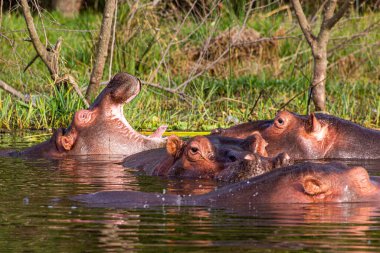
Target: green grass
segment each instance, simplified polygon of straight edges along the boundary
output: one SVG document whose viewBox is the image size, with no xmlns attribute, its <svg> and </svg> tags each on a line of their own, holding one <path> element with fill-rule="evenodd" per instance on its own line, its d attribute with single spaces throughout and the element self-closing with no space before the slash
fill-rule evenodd
<svg viewBox="0 0 380 253">
<path fill-rule="evenodd" d="M 163 124 L 167 124 L 170 130 L 208 131 L 214 128 L 230 126 L 236 122 L 267 118 L 272 118 L 280 107 L 299 93 L 285 108 L 300 113 L 306 113 L 307 91 L 312 65 L 308 64 L 301 70 L 297 68 L 311 57 L 307 44 L 298 38 L 293 37 L 278 42 L 277 58 L 278 70 L 273 64 L 254 59 L 249 62 L 227 62 L 221 74 L 206 73 L 193 81 L 187 86 L 185 93 L 191 98 L 190 103 L 181 102 L 177 96 L 145 86 L 142 92 L 125 110 L 125 116 L 136 129 L 151 130 Z M 244 17 L 242 10 L 230 11 L 225 8 L 217 19 L 215 14 L 200 27 L 195 18 L 190 17 L 176 38 L 173 38 L 178 21 L 173 18 L 162 17 L 153 10 L 140 10 L 130 25 L 132 31 L 136 32 L 130 40 L 126 40 L 130 34 L 126 29 L 129 8 L 123 4 L 119 10 L 117 36 L 114 59 L 112 66 L 113 74 L 124 70 L 147 81 L 162 57 L 163 52 L 172 39 L 180 41 L 189 36 L 189 39 L 172 45 L 165 60 L 165 66 L 161 66 L 152 80 L 168 87 L 174 87 L 187 79 L 187 73 L 180 70 L 188 64 L 185 48 L 201 46 L 214 28 L 217 34 L 229 27 L 241 24 Z M 28 37 L 23 17 L 17 13 L 4 13 L 1 32 L 6 38 L 0 35 L 0 79 L 26 93 L 37 95 L 34 106 L 20 102 L 0 89 L 0 129 L 48 129 L 68 125 L 75 111 L 85 106 L 72 89 L 57 88 L 52 84 L 47 69 L 39 59 L 24 73 L 23 69 L 35 54 L 31 43 L 23 40 Z M 329 113 L 357 122 L 366 126 L 380 128 L 380 60 L 378 48 L 368 46 L 379 41 L 378 27 L 367 35 L 359 37 L 347 44 L 343 49 L 334 51 L 328 61 L 335 66 L 328 71 L 327 92 L 327 105 Z M 61 54 L 61 72 L 73 74 L 84 91 L 89 79 L 101 17 L 99 13 L 85 12 L 74 19 L 63 18 L 57 13 L 45 13 L 43 18 L 49 40 L 52 44 L 60 37 L 64 38 Z M 263 36 L 274 36 L 281 29 L 287 32 L 286 36 L 296 36 L 301 34 L 299 29 L 291 29 L 295 21 L 289 19 L 285 11 L 264 19 L 265 8 L 262 12 L 255 12 L 246 25 L 255 29 Z M 345 19 L 334 28 L 328 48 L 333 48 L 344 41 L 343 37 L 349 37 L 363 30 L 371 24 L 380 21 L 380 13 L 367 13 L 363 16 L 351 15 L 351 19 Z M 41 22 L 36 16 L 35 21 L 44 42 Z M 252 108 L 261 91 L 264 92 L 256 107 Z M 337 63 L 340 58 L 351 54 L 347 60 Z M 257 68 L 246 68 L 247 63 L 256 64 Z M 108 79 L 108 64 L 102 79 Z M 295 55 L 298 47 L 299 54 Z"/>
</svg>

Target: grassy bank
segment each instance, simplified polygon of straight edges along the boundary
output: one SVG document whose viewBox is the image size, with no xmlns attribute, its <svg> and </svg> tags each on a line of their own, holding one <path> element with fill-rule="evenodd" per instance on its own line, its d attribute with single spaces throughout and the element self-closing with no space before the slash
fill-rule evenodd
<svg viewBox="0 0 380 253">
<path fill-rule="evenodd" d="M 284 108 L 300 113 L 306 113 L 307 91 L 312 68 L 310 51 L 304 41 L 300 31 L 286 11 L 281 11 L 274 15 L 270 15 L 272 8 L 253 12 L 247 23 L 247 28 L 259 32 L 261 38 L 268 38 L 268 42 L 253 47 L 237 48 L 228 53 L 228 57 L 189 83 L 183 91 L 188 97 L 188 102 L 181 101 L 178 96 L 145 85 L 141 94 L 125 109 L 126 117 L 135 128 L 149 130 L 163 124 L 169 125 L 169 130 L 208 130 L 250 120 L 273 117 L 278 109 L 291 100 Z M 124 71 L 169 88 L 175 88 L 208 64 L 206 60 L 197 62 L 193 57 L 209 38 L 214 38 L 226 31 L 243 23 L 244 15 L 238 16 L 223 8 L 203 22 L 190 16 L 179 26 L 184 15 L 177 17 L 162 16 L 154 9 L 140 9 L 131 19 L 129 6 L 123 5 L 119 10 L 115 52 L 112 64 L 112 73 Z M 327 87 L 329 113 L 372 127 L 380 127 L 380 66 L 379 47 L 373 46 L 380 41 L 377 24 L 380 20 L 380 13 L 368 13 L 360 15 L 353 13 L 337 25 L 333 32 L 330 46 L 329 69 Z M 4 13 L 0 39 L 0 78 L 25 93 L 33 94 L 35 106 L 17 100 L 0 90 L 0 129 L 35 129 L 54 128 L 68 125 L 75 111 L 85 106 L 70 87 L 57 88 L 52 84 L 47 70 L 39 59 L 26 72 L 22 71 L 35 54 L 30 42 L 24 41 L 28 36 L 23 18 L 19 13 Z M 90 74 L 97 35 L 102 17 L 96 13 L 86 12 L 73 19 L 66 19 L 55 13 L 44 12 L 42 18 L 48 39 L 52 43 L 62 36 L 61 66 L 62 72 L 72 74 L 85 91 Z M 36 17 L 35 21 L 42 39 L 44 34 L 41 19 Z M 223 45 L 223 35 L 219 41 L 214 41 L 216 45 Z M 108 80 L 108 67 L 103 79 Z M 212 52 L 224 49 L 217 48 Z"/>
</svg>

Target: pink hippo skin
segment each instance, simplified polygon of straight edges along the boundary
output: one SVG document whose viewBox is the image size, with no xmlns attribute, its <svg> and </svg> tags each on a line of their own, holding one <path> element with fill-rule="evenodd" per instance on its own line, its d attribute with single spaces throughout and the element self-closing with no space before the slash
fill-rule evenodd
<svg viewBox="0 0 380 253">
<path fill-rule="evenodd" d="M 243 140 L 234 138 L 217 136 L 196 136 L 185 142 L 176 136 L 169 136 L 165 149 L 157 149 L 143 152 L 127 157 L 122 164 L 126 167 L 139 169 L 150 175 L 186 178 L 199 178 L 233 182 L 256 176 L 276 168 L 288 165 L 291 163 L 289 156 L 283 153 L 273 158 L 266 157 L 267 155 L 265 148 L 267 144 L 258 133 Z"/>
<path fill-rule="evenodd" d="M 333 163 L 323 164 L 306 162 L 271 171 L 260 176 L 234 184 L 227 185 L 209 193 L 195 196 L 182 196 L 171 194 L 163 194 L 121 191 L 98 192 L 93 194 L 86 194 L 73 197 L 71 199 L 91 206 L 108 207 L 127 207 L 125 208 L 167 205 L 200 206 L 205 206 L 220 207 L 230 209 L 247 209 L 261 204 L 300 203 L 332 203 L 355 202 L 380 202 L 380 187 L 379 180 L 375 178 L 370 178 L 366 170 L 362 167 L 353 167 L 349 168 L 345 165 L 340 163 Z"/>
<path fill-rule="evenodd" d="M 309 116 L 302 116 L 286 111 L 280 111 L 277 115 L 274 120 L 268 120 L 249 122 L 226 129 L 218 129 L 212 132 L 216 135 L 226 136 L 240 138 L 244 138 L 255 132 L 259 132 L 268 143 L 266 149 L 269 156 L 274 156 L 282 152 L 287 152 L 292 159 L 315 159 L 332 158 L 365 159 L 380 159 L 380 131 L 366 128 L 346 120 L 326 114 L 312 114 Z"/>
<path fill-rule="evenodd" d="M 114 77 L 98 96 L 88 110 L 81 110 L 76 112 L 70 126 L 66 129 L 61 128 L 55 131 L 49 140 L 20 152 L 14 152 L 9 154 L 12 156 L 22 156 L 35 157 L 56 158 L 75 155 L 92 155 L 107 154 L 128 156 L 142 151 L 166 146 L 166 139 L 160 137 L 167 127 L 161 127 L 154 135 L 149 137 L 142 135 L 134 130 L 127 121 L 123 114 L 123 105 L 129 102 L 139 94 L 141 87 L 140 81 L 135 77 L 126 73 L 120 73 L 114 76 Z"/>
</svg>

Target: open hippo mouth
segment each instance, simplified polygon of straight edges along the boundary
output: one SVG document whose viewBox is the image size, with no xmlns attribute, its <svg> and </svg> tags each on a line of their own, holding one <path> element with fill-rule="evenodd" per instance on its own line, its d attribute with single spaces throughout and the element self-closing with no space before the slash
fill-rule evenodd
<svg viewBox="0 0 380 253">
<path fill-rule="evenodd" d="M 142 151 L 162 147 L 166 144 L 166 139 L 161 136 L 166 131 L 166 126 L 161 126 L 150 136 L 145 136 L 134 130 L 125 117 L 123 113 L 123 109 L 124 105 L 130 102 L 140 93 L 141 87 L 141 83 L 139 79 L 126 73 L 120 73 L 115 76 L 97 97 L 88 110 L 81 110 L 75 113 L 74 118 L 70 127 L 61 138 L 64 149 L 73 155 L 108 154 L 114 154 L 127 156 Z"/>
</svg>

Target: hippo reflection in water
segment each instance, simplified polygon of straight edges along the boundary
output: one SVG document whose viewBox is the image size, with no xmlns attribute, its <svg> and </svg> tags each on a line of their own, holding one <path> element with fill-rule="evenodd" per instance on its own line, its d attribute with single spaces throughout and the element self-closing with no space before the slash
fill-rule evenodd
<svg viewBox="0 0 380 253">
<path fill-rule="evenodd" d="M 88 110 L 81 110 L 76 112 L 73 118 L 71 125 L 66 129 L 61 128 L 55 131 L 50 139 L 44 142 L 20 152 L 14 152 L 9 154 L 12 156 L 23 156 L 53 158 L 62 157 L 68 155 L 89 155 L 108 154 L 123 155 L 127 156 L 145 150 L 157 148 L 165 146 L 166 139 L 160 137 L 166 129 L 165 125 L 159 128 L 149 137 L 142 135 L 134 130 L 127 121 L 123 114 L 123 105 L 129 102 L 139 94 L 141 87 L 140 81 L 135 77 L 125 73 L 116 74 L 104 90 L 98 96 Z"/>
<path fill-rule="evenodd" d="M 218 129 L 213 131 L 214 135 L 226 136 L 240 138 L 244 138 L 250 135 L 254 132 L 259 132 L 268 143 L 267 151 L 270 156 L 274 156 L 282 152 L 287 152 L 292 159 L 312 159 L 335 158 L 370 159 L 380 159 L 380 131 L 366 128 L 346 120 L 326 114 L 312 114 L 309 116 L 302 116 L 286 111 L 280 111 L 273 120 L 266 120 L 256 121 L 240 124 L 227 129 Z"/>
<path fill-rule="evenodd" d="M 188 178 L 216 179 L 222 181 L 226 181 L 230 182 L 239 181 L 259 175 L 277 168 L 291 164 L 288 154 L 282 153 L 275 157 L 268 157 L 265 149 L 267 144 L 260 134 L 255 133 L 243 140 L 235 138 L 216 136 L 198 136 L 191 138 L 187 141 L 182 140 L 176 136 L 170 136 L 167 141 L 166 148 L 151 150 L 143 152 L 128 157 L 122 162 L 125 167 L 140 169 L 149 175 Z"/>
<path fill-rule="evenodd" d="M 258 204 L 271 203 L 307 203 L 362 202 L 376 202 L 380 201 L 380 183 L 378 178 L 372 177 L 370 178 L 366 170 L 362 167 L 349 167 L 340 163 L 334 163 L 322 164 L 305 162 L 269 172 L 257 177 L 237 183 L 228 185 L 206 194 L 195 196 L 183 196 L 166 194 L 120 191 L 110 191 L 79 195 L 71 198 L 73 200 L 78 201 L 90 206 L 105 207 L 115 207 L 138 208 L 150 206 L 171 205 L 198 206 L 210 206 L 227 208 L 248 208 Z"/>
</svg>

